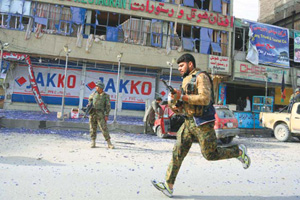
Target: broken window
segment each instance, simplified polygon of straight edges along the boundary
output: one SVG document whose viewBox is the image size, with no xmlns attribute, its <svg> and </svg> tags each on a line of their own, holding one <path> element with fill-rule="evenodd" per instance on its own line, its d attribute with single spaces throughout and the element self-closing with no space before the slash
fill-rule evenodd
<svg viewBox="0 0 300 200">
<path fill-rule="evenodd" d="M 194 0 L 183 0 L 183 5 L 186 6 L 194 8 L 194 4 L 195 4 Z"/>
<path fill-rule="evenodd" d="M 192 38 L 194 38 L 194 52 L 200 52 L 200 27 L 194 26 L 193 26 L 192 31 Z"/>
<path fill-rule="evenodd" d="M 30 15 L 30 11 L 31 1 L 17 0 L 2 0 L 0 3 L 0 19 L 1 27 L 4 28 L 16 29 L 20 30 L 24 30 L 24 25 L 28 25 L 27 24 L 23 24 L 23 22 L 25 23 L 29 21 L 29 18 L 24 16 L 25 15 Z M 22 19 L 25 18 L 24 20 Z"/>
<path fill-rule="evenodd" d="M 230 5 L 230 0 L 222 0 L 222 14 L 225 15 L 230 15 L 230 10 L 229 7 L 230 9 L 229 3 Z"/>
<path fill-rule="evenodd" d="M 234 45 L 234 49 L 238 51 L 247 51 L 247 43 L 249 39 L 248 32 L 249 32 L 249 28 L 245 29 L 246 28 L 235 28 L 235 32 Z"/>
<path fill-rule="evenodd" d="M 200 30 L 200 53 L 205 54 L 210 54 L 211 52 L 210 46 L 211 44 L 212 38 L 211 40 L 212 36 L 213 30 L 208 28 L 203 28 L 203 26 Z"/>
<path fill-rule="evenodd" d="M 176 24 L 175 22 L 174 27 L 172 27 L 171 42 L 171 49 L 173 50 L 177 50 L 182 47 L 181 41 L 182 33 L 182 24 Z M 175 29 L 175 33 L 174 31 Z"/>
<path fill-rule="evenodd" d="M 228 56 L 228 39 L 229 41 L 228 36 L 229 38 L 228 32 L 224 31 L 221 31 L 221 47 L 222 53 L 221 51 L 221 56 Z"/>
<path fill-rule="evenodd" d="M 212 50 L 212 54 L 214 55 L 223 56 L 227 56 L 228 38 L 228 32 L 225 31 L 213 30 L 213 34 L 211 46 Z"/>
<path fill-rule="evenodd" d="M 215 12 L 221 13 L 222 11 L 222 5 L 221 0 L 213 0 L 212 3 L 212 11 Z"/>
<path fill-rule="evenodd" d="M 210 11 L 210 0 L 194 0 L 195 7 L 198 9 L 209 11 Z"/>
<path fill-rule="evenodd" d="M 194 38 L 192 38 L 192 26 L 186 25 L 182 25 L 182 38 L 181 36 L 182 42 L 182 46 L 184 50 L 189 51 L 194 51 Z"/>
<path fill-rule="evenodd" d="M 162 21 L 160 20 L 156 20 L 154 18 L 151 22 L 151 45 L 155 47 L 161 47 L 162 39 Z"/>
<path fill-rule="evenodd" d="M 155 40 L 156 42 L 156 34 L 153 39 L 150 31 L 151 27 L 151 20 L 147 19 L 139 18 L 133 18 L 131 17 L 122 23 L 121 24 L 122 30 L 124 34 L 124 42 L 132 44 L 137 44 L 150 46 L 150 41 Z M 153 30 L 156 31 L 158 30 Z"/>
</svg>

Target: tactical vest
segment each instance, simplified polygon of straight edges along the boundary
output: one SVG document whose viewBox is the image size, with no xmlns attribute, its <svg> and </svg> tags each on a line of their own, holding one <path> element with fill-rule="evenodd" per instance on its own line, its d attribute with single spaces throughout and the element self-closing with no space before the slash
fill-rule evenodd
<svg viewBox="0 0 300 200">
<path fill-rule="evenodd" d="M 93 96 L 93 101 L 94 109 L 99 110 L 103 112 L 105 111 L 106 107 L 106 95 L 104 92 L 103 94 L 95 93 Z"/>
<path fill-rule="evenodd" d="M 196 74 L 192 75 L 192 78 L 187 88 L 187 94 L 197 94 L 198 89 L 197 91 L 196 80 L 198 75 L 202 73 L 203 73 L 209 78 L 211 85 L 211 99 L 209 105 L 205 106 L 201 105 L 194 105 L 195 112 L 194 116 L 195 120 L 198 125 L 201 125 L 208 122 L 216 120 L 215 119 L 215 109 L 213 105 L 214 103 L 214 99 L 213 82 L 211 78 L 207 72 L 205 71 L 198 71 Z"/>
</svg>

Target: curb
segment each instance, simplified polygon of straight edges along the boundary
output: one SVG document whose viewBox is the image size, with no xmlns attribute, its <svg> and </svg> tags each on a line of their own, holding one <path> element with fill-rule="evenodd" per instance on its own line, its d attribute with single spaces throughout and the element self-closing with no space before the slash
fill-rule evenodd
<svg viewBox="0 0 300 200">
<path fill-rule="evenodd" d="M 11 119 L 1 118 L 0 121 L 0 127 L 11 128 L 17 128 L 38 129 L 52 129 L 73 130 L 85 130 L 89 132 L 89 125 L 88 123 L 78 122 L 69 122 L 57 121 L 33 120 L 15 119 Z M 132 125 L 116 123 L 109 123 L 107 124 L 109 131 L 115 131 L 127 133 L 136 133 L 138 134 L 143 133 L 144 129 L 144 125 Z"/>
</svg>

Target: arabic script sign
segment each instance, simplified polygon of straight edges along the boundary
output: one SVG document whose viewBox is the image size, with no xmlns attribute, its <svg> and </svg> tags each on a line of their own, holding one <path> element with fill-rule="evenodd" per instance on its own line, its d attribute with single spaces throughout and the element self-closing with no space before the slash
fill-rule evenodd
<svg viewBox="0 0 300 200">
<path fill-rule="evenodd" d="M 174 17 L 178 19 L 185 19 L 190 21 L 194 20 L 195 22 L 200 23 L 206 20 L 209 24 L 221 26 L 226 27 L 233 27 L 234 20 L 233 16 L 225 16 L 218 13 L 210 13 L 199 9 L 191 8 L 184 7 L 185 9 L 178 7 L 178 9 L 169 8 L 171 4 L 166 4 L 162 2 L 155 2 L 148 0 L 144 3 L 138 2 L 132 2 L 132 0 L 67 0 L 65 1 L 75 2 L 83 4 L 87 4 L 94 5 L 104 6 L 116 8 L 126 9 L 139 12 L 146 12 L 150 14 L 160 15 L 163 14 L 171 18 Z M 186 9 L 190 9 L 189 11 L 185 13 Z M 128 8 L 125 6 L 129 5 Z M 59 0 L 62 1 L 64 0 Z"/>
<path fill-rule="evenodd" d="M 249 28 L 250 34 L 250 41 L 251 45 L 257 49 L 258 55 L 258 64 L 269 65 L 280 67 L 289 68 L 289 34 L 288 29 L 270 25 L 253 22 L 249 22 L 250 26 Z"/>
<path fill-rule="evenodd" d="M 184 9 L 179 9 L 175 15 L 178 19 L 186 19 L 190 21 L 194 20 L 198 23 L 202 22 L 202 20 L 207 20 L 208 22 L 209 23 L 213 25 L 214 24 L 219 26 L 228 27 L 233 27 L 234 18 L 235 17 L 231 16 L 229 20 L 227 16 L 225 16 L 213 13 L 208 14 L 205 10 L 204 14 L 203 12 L 204 11 L 193 8 L 191 8 L 190 12 L 186 13 L 185 14 Z M 153 4 L 151 5 L 149 0 L 147 0 L 146 5 L 142 3 L 131 3 L 131 5 L 130 9 L 136 11 L 146 12 L 150 13 L 150 14 L 154 12 L 155 15 L 159 15 L 161 13 L 165 13 L 169 17 L 173 17 L 174 15 L 174 10 L 173 8 L 169 9 L 168 8 L 164 8 L 165 4 L 161 1 L 156 8 Z"/>
<path fill-rule="evenodd" d="M 210 55 L 209 58 L 209 69 L 212 69 L 210 70 L 215 72 L 213 73 L 223 72 L 228 73 L 229 71 L 229 61 L 228 57 L 224 57 L 212 55 Z"/>
</svg>

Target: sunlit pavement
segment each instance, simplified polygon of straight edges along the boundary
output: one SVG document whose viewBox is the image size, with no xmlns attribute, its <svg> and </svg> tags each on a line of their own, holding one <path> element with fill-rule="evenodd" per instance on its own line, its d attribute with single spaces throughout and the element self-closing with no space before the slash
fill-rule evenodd
<svg viewBox="0 0 300 200">
<path fill-rule="evenodd" d="M 172 149 L 176 139 L 160 139 L 152 135 L 121 133 L 111 132 L 112 142 L 117 148 L 113 150 L 108 149 L 102 135 L 98 133 L 97 148 L 91 150 L 88 131 L 26 130 L 1 128 L 0 133 L 0 199 L 146 199 L 167 199 L 164 195 L 153 187 L 149 181 L 153 179 L 163 180 L 172 154 Z M 194 143 L 180 170 L 175 186 L 174 199 L 207 199 L 212 200 L 219 199 L 224 200 L 255 199 L 299 199 L 300 192 L 299 153 L 299 141 L 295 139 L 288 143 L 282 143 L 272 138 L 259 138 L 255 137 L 249 138 L 240 137 L 233 140 L 233 144 L 242 143 L 248 146 L 248 151 L 252 161 L 252 165 L 248 170 L 244 170 L 240 162 L 235 159 L 209 162 L 202 157 L 198 144 Z"/>
</svg>

